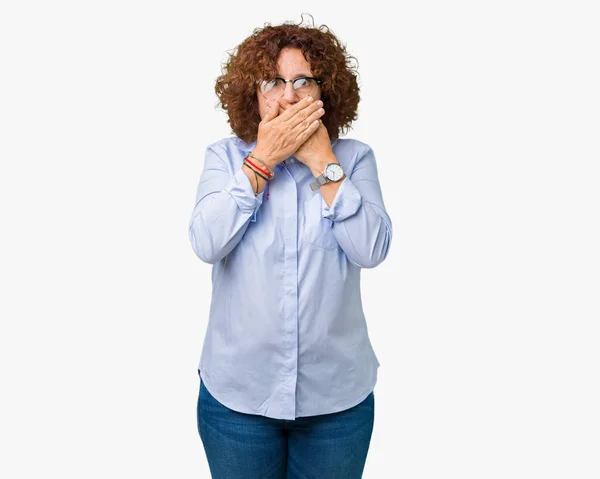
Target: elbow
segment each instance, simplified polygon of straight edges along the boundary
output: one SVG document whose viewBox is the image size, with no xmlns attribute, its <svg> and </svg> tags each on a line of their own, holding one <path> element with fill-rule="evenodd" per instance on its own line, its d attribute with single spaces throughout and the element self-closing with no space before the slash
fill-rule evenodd
<svg viewBox="0 0 600 479">
<path fill-rule="evenodd" d="M 370 269 L 374 268 L 383 262 L 387 258 L 391 244 L 392 232 L 391 228 L 384 224 L 384 230 L 378 237 L 373 246 L 367 254 L 361 255 L 357 258 L 350 260 L 355 264 L 361 268 Z"/>
<path fill-rule="evenodd" d="M 197 257 L 204 262 L 212 265 L 222 259 L 219 251 L 216 251 L 211 240 L 210 236 L 200 221 L 192 221 L 189 226 L 189 239 L 193 250 Z"/>
<path fill-rule="evenodd" d="M 370 269 L 374 268 L 380 264 L 383 260 L 382 258 L 374 258 L 376 259 L 372 259 L 369 261 L 364 261 L 359 264 L 360 267 L 364 269 Z"/>
<path fill-rule="evenodd" d="M 387 256 L 387 251 L 386 253 L 376 254 L 373 255 L 368 258 L 362 258 L 358 261 L 354 263 L 361 267 L 361 268 L 370 269 L 374 268 L 383 262 Z"/>
</svg>

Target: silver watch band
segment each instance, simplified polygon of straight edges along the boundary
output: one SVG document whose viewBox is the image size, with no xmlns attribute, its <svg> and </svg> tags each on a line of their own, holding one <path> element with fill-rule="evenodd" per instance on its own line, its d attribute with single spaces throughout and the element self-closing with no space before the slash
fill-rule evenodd
<svg viewBox="0 0 600 479">
<path fill-rule="evenodd" d="M 319 188 L 324 184 L 328 182 L 328 180 L 324 173 L 322 173 L 322 174 L 316 177 L 314 181 L 310 184 L 312 192 Z"/>
</svg>

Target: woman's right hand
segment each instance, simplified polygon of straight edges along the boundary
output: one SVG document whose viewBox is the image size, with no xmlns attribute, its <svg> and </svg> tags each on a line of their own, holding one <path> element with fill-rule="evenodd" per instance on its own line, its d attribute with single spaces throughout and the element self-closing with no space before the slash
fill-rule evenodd
<svg viewBox="0 0 600 479">
<path fill-rule="evenodd" d="M 280 114 L 279 101 L 274 99 L 268 106 L 267 112 L 259 124 L 256 146 L 252 152 L 262 160 L 272 169 L 280 162 L 292 155 L 319 127 L 319 120 L 324 113 L 321 101 L 309 101 L 307 96 Z"/>
</svg>

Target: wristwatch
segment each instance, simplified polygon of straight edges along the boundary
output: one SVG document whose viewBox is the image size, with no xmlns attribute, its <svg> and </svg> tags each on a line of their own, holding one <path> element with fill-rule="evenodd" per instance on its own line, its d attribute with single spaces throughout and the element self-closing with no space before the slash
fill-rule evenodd
<svg viewBox="0 0 600 479">
<path fill-rule="evenodd" d="M 319 188 L 324 184 L 330 182 L 336 182 L 341 180 L 344 175 L 344 171 L 341 165 L 337 163 L 332 162 L 327 164 L 324 170 L 310 185 L 312 191 L 313 191 Z"/>
</svg>

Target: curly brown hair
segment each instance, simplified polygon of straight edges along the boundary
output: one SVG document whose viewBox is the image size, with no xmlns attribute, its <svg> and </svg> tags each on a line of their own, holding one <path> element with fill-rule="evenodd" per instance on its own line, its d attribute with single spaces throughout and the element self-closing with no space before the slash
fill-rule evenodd
<svg viewBox="0 0 600 479">
<path fill-rule="evenodd" d="M 277 60 L 280 52 L 284 47 L 301 49 L 306 61 L 310 64 L 313 75 L 322 80 L 321 89 L 321 98 L 326 113 L 320 118 L 326 127 L 331 140 L 338 139 L 340 132 L 344 134 L 351 126 L 352 121 L 356 120 L 358 106 L 360 99 L 358 82 L 357 59 L 347 53 L 346 48 L 325 24 L 319 27 L 303 26 L 302 21 L 298 24 L 287 22 L 280 25 L 273 26 L 268 23 L 262 28 L 258 28 L 229 54 L 229 60 L 222 65 L 222 73 L 216 80 L 215 91 L 222 109 L 227 112 L 232 132 L 245 142 L 250 143 L 257 139 L 258 127 L 261 120 L 259 112 L 257 94 L 257 82 L 278 76 Z"/>
</svg>

